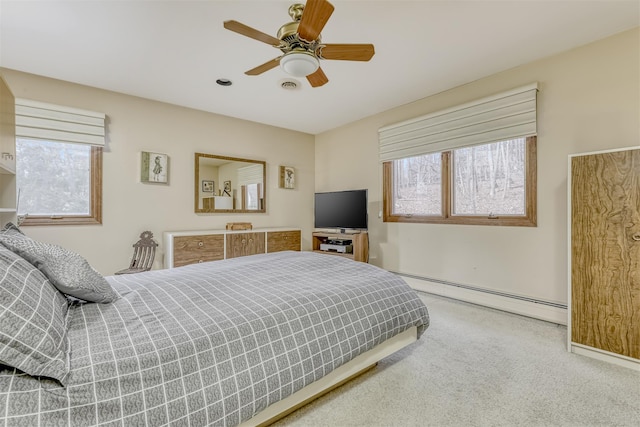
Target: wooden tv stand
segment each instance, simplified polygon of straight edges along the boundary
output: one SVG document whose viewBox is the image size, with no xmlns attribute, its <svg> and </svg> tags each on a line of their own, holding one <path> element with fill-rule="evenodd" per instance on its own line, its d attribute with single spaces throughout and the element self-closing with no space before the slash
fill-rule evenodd
<svg viewBox="0 0 640 427">
<path fill-rule="evenodd" d="M 341 256 L 361 262 L 368 262 L 369 244 L 367 231 L 362 231 L 357 233 L 317 232 L 313 232 L 312 237 L 313 251 L 321 253 Z M 352 253 L 344 253 L 333 251 L 325 251 L 320 249 L 321 245 L 332 239 L 347 240 L 351 240 L 352 249 Z"/>
</svg>

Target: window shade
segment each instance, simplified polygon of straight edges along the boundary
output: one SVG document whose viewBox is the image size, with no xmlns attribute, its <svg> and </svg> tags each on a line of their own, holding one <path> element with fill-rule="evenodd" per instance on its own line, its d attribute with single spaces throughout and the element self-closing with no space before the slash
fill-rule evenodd
<svg viewBox="0 0 640 427">
<path fill-rule="evenodd" d="M 381 162 L 410 157 L 467 146 L 496 142 L 521 137 L 536 135 L 536 110 L 537 82 L 520 88 L 399 123 L 387 126 L 379 129 L 379 153 Z"/>
<path fill-rule="evenodd" d="M 261 164 L 254 165 L 238 168 L 238 175 L 239 185 L 245 185 L 258 183 L 262 183 L 263 177 L 263 168 Z"/>
<path fill-rule="evenodd" d="M 20 137 L 43 140 L 69 142 L 103 146 L 105 142 L 105 114 L 24 99 L 16 99 L 15 103 L 16 121 L 16 136 Z"/>
</svg>

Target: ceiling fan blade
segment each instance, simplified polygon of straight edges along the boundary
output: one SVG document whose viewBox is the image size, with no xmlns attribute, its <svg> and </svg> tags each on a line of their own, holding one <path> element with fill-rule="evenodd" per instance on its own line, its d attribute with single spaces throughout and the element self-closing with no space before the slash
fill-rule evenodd
<svg viewBox="0 0 640 427">
<path fill-rule="evenodd" d="M 235 32 L 248 37 L 265 43 L 274 46 L 280 45 L 281 41 L 278 39 L 260 31 L 243 24 L 239 22 L 232 20 L 224 21 L 224 28 Z"/>
<path fill-rule="evenodd" d="M 327 77 L 324 73 L 321 68 L 318 68 L 315 72 L 307 76 L 306 76 L 308 81 L 311 85 L 313 87 L 319 87 L 325 84 L 329 81 Z"/>
<path fill-rule="evenodd" d="M 367 61 L 369 61 L 375 53 L 374 46 L 371 44 L 328 44 L 321 47 L 319 51 L 319 56 L 324 59 L 333 60 Z"/>
<path fill-rule="evenodd" d="M 320 34 L 334 10 L 334 6 L 326 0 L 308 0 L 303 11 L 301 20 L 298 27 L 298 33 L 299 37 L 307 41 L 311 42 L 316 40 Z"/>
<path fill-rule="evenodd" d="M 251 76 L 259 75 L 274 68 L 278 66 L 279 64 L 280 58 L 283 56 L 280 56 L 269 61 L 252 69 L 245 72 L 246 75 L 253 75 Z"/>
</svg>

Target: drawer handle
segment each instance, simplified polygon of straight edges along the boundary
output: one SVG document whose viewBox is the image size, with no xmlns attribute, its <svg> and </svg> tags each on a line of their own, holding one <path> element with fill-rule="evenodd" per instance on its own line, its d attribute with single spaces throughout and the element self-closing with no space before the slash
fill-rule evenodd
<svg viewBox="0 0 640 427">
<path fill-rule="evenodd" d="M 635 241 L 640 241 L 640 232 L 639 232 L 632 234 L 632 239 Z"/>
<path fill-rule="evenodd" d="M 199 247 L 201 247 L 205 244 L 201 241 L 199 241 L 198 244 Z"/>
<path fill-rule="evenodd" d="M 242 239 L 241 243 L 242 241 L 242 244 L 244 244 L 246 243 L 246 239 Z"/>
<path fill-rule="evenodd" d="M 197 261 L 199 262 L 197 263 L 201 263 L 205 262 L 201 259 Z"/>
<path fill-rule="evenodd" d="M 252 243 L 253 241 L 253 239 L 249 239 L 249 243 Z"/>
</svg>

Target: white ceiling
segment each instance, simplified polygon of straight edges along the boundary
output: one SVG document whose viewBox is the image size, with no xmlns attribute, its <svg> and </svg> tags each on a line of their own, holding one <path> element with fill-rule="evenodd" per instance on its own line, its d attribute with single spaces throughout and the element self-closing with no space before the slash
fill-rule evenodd
<svg viewBox="0 0 640 427">
<path fill-rule="evenodd" d="M 573 48 L 640 25 L 640 3 L 636 0 L 577 0 L 357 1 L 331 0 L 336 9 L 321 34 L 324 43 L 373 43 L 376 53 L 370 62 L 322 61 L 321 65 L 330 82 L 319 88 L 311 88 L 303 77 L 297 90 L 283 90 L 280 83 L 289 77 L 278 67 L 259 76 L 245 76 L 245 71 L 278 56 L 280 52 L 268 45 L 224 29 L 223 21 L 232 19 L 274 36 L 279 27 L 290 20 L 287 10 L 294 1 L 126 1 L 0 0 L 0 66 L 54 78 L 313 134 L 317 134 L 374 114 L 525 63 Z M 230 87 L 219 86 L 215 82 L 220 77 L 234 82 Z"/>
</svg>

